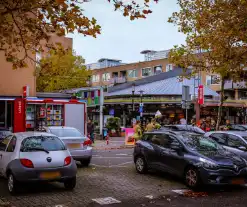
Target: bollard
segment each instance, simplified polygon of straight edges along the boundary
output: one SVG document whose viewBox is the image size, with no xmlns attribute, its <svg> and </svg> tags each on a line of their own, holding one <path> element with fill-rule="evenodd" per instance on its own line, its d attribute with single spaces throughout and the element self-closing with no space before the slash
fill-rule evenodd
<svg viewBox="0 0 247 207">
<path fill-rule="evenodd" d="M 107 134 L 106 139 L 106 145 L 109 145 L 109 136 Z"/>
</svg>

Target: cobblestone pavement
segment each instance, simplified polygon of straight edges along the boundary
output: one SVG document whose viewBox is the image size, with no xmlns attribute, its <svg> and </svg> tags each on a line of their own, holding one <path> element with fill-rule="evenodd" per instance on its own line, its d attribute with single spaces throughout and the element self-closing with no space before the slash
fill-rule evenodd
<svg viewBox="0 0 247 207">
<path fill-rule="evenodd" d="M 77 185 L 76 189 L 72 192 L 67 191 L 64 189 L 62 184 L 46 184 L 25 186 L 25 187 L 18 196 L 10 196 L 7 191 L 6 181 L 0 179 L 0 206 L 8 206 L 25 207 L 32 206 L 36 207 L 53 206 L 69 207 L 74 206 L 87 206 L 93 203 L 92 199 L 106 197 L 113 197 L 122 201 L 143 198 L 148 195 L 158 196 L 166 194 L 172 189 L 184 187 L 181 183 L 172 177 L 158 173 L 152 173 L 145 175 L 140 175 L 136 173 L 133 165 L 129 165 L 124 167 L 107 168 L 105 167 L 96 167 L 92 166 L 88 168 L 79 168 L 78 171 Z"/>
</svg>

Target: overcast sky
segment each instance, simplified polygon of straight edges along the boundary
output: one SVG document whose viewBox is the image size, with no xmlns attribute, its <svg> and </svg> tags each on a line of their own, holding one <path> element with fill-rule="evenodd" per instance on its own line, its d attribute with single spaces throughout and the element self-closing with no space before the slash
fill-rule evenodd
<svg viewBox="0 0 247 207">
<path fill-rule="evenodd" d="M 119 59 L 126 63 L 133 62 L 143 61 L 144 57 L 139 53 L 143 50 L 149 49 L 152 50 L 161 50 L 170 49 L 174 45 L 184 43 L 184 36 L 177 31 L 177 27 L 167 22 L 168 18 L 172 13 L 174 11 L 178 11 L 179 8 L 177 4 L 176 5 L 177 0 L 159 0 L 159 4 L 152 4 L 150 8 L 153 12 L 147 19 L 131 21 L 122 15 L 120 11 L 116 12 L 114 11 L 114 7 L 105 0 L 92 0 L 92 1 L 83 5 L 83 9 L 85 10 L 85 14 L 89 17 L 95 17 L 100 25 L 102 26 L 102 33 L 96 39 L 91 37 L 85 37 L 81 35 L 68 35 L 73 38 L 73 47 L 77 54 L 82 56 L 86 59 L 86 63 L 90 63 L 97 62 L 98 59 L 103 58 L 110 58 Z"/>
</svg>

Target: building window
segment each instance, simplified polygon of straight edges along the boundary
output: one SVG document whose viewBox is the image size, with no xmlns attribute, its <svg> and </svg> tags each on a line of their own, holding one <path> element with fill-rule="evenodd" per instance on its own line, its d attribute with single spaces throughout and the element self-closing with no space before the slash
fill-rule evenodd
<svg viewBox="0 0 247 207">
<path fill-rule="evenodd" d="M 99 82 L 99 75 L 93 75 L 92 78 L 92 82 Z"/>
<path fill-rule="evenodd" d="M 102 80 L 105 81 L 109 81 L 110 79 L 110 73 L 104 73 L 102 76 Z"/>
<path fill-rule="evenodd" d="M 206 78 L 206 84 L 207 86 L 213 84 L 219 84 L 220 82 L 220 76 L 218 75 L 207 75 Z"/>
<path fill-rule="evenodd" d="M 158 65 L 160 66 L 155 66 L 154 69 L 154 74 L 158 74 L 162 72 L 162 65 Z"/>
<path fill-rule="evenodd" d="M 135 68 L 134 70 L 129 70 L 128 73 L 128 77 L 134 78 L 138 77 L 138 72 Z"/>
<path fill-rule="evenodd" d="M 167 66 L 166 64 L 166 72 L 173 70 L 173 65 L 172 64 L 168 64 Z"/>
<path fill-rule="evenodd" d="M 152 72 L 151 68 L 143 68 L 142 71 L 142 76 L 145 77 L 149 76 L 153 73 Z"/>
</svg>

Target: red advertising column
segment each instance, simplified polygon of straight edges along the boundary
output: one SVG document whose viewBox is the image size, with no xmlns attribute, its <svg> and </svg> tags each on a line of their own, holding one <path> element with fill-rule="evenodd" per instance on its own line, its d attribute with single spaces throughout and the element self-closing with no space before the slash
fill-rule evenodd
<svg viewBox="0 0 247 207">
<path fill-rule="evenodd" d="M 14 121 L 13 132 L 24 132 L 26 128 L 25 125 L 25 99 L 21 98 L 16 98 L 14 102 Z"/>
<path fill-rule="evenodd" d="M 199 85 L 198 90 L 198 104 L 202 105 L 203 103 L 204 105 L 204 89 L 203 85 Z"/>
</svg>

